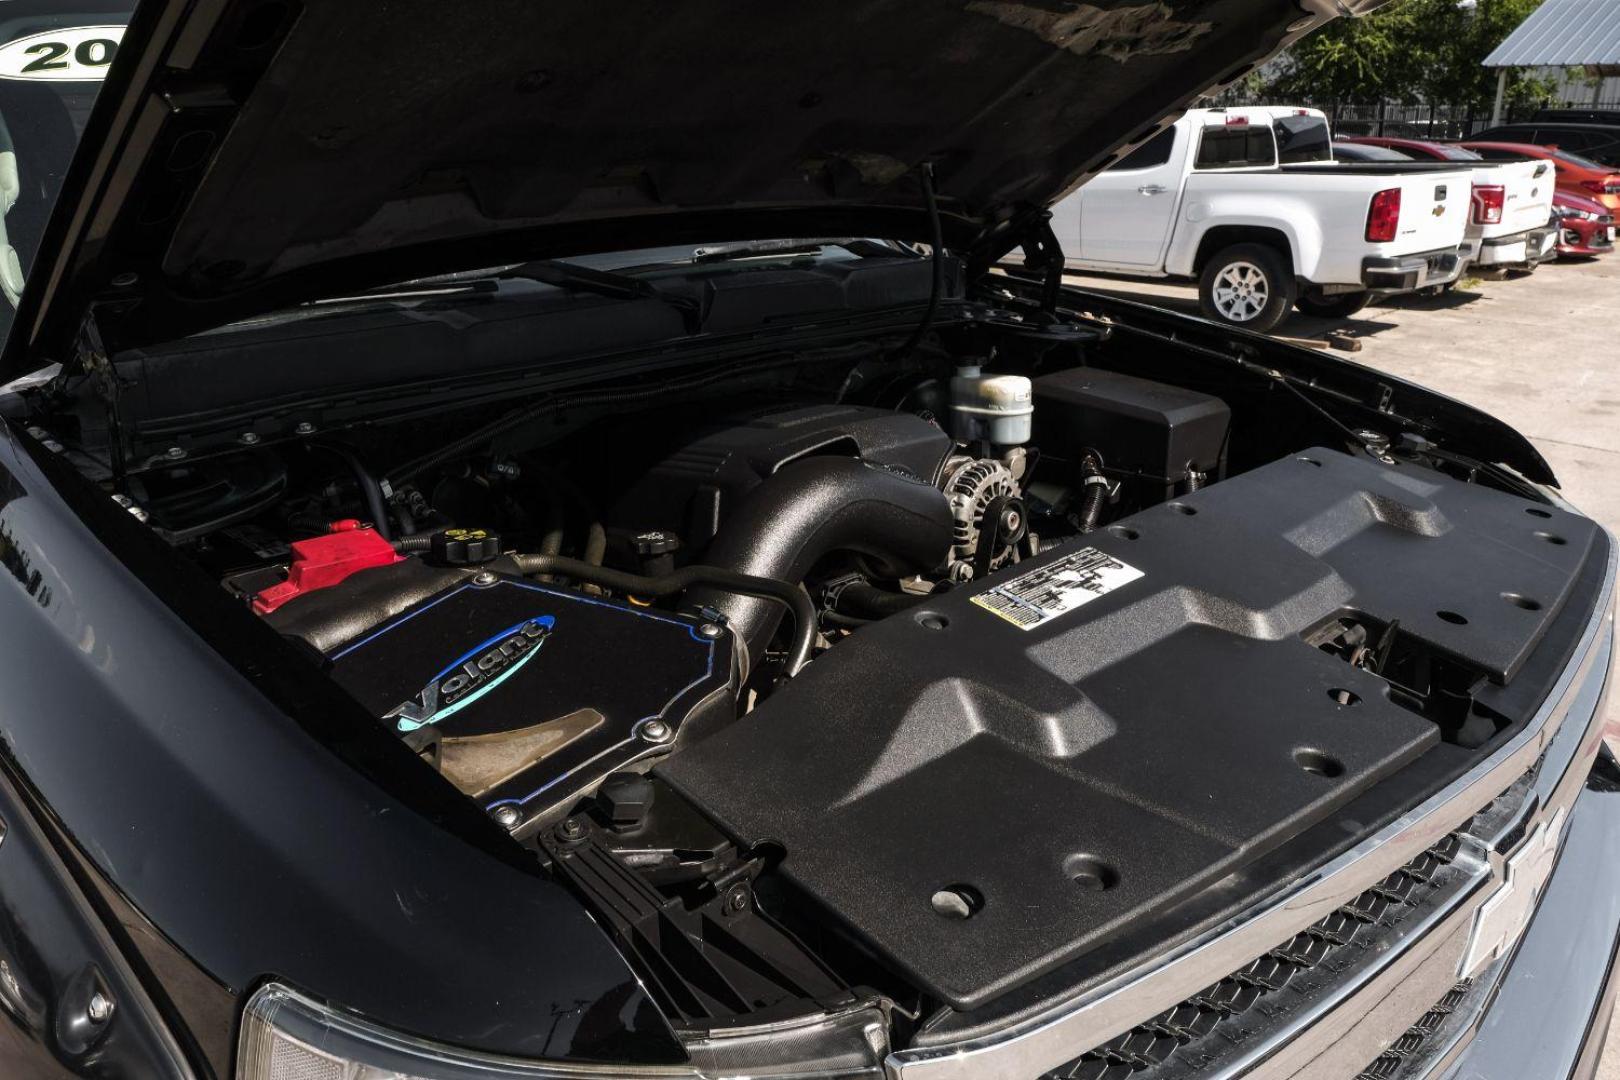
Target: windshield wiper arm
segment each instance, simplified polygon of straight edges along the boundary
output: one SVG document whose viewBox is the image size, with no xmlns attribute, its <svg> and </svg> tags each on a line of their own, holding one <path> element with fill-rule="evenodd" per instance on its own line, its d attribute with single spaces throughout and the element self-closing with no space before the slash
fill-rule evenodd
<svg viewBox="0 0 1620 1080">
<path fill-rule="evenodd" d="M 696 332 L 700 324 L 700 305 L 692 298 L 660 289 L 645 281 L 630 275 L 609 272 L 557 260 L 536 260 L 507 269 L 496 275 L 497 279 L 515 279 L 530 280 L 555 287 L 612 298 L 630 300 L 649 299 L 661 301 L 681 311 L 686 321 L 688 332 Z"/>
<path fill-rule="evenodd" d="M 698 264 L 728 261 L 759 257 L 804 254 L 816 254 L 828 247 L 846 247 L 856 242 L 851 238 L 794 239 L 793 238 L 710 244 L 699 247 L 693 251 L 692 262 Z"/>
</svg>

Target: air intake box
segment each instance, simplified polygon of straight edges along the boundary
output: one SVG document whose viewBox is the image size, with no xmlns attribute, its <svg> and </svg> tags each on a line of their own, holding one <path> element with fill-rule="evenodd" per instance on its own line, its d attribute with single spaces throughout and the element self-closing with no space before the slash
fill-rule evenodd
<svg viewBox="0 0 1620 1080">
<path fill-rule="evenodd" d="M 1212 481 L 1224 476 L 1230 409 L 1220 398 L 1115 372 L 1091 368 L 1075 368 L 1034 379 L 1035 443 L 1048 456 L 1075 461 L 1087 447 L 1100 453 L 1107 476 L 1124 484 L 1136 505 L 1151 505 L 1174 496 L 1194 472 Z"/>
<path fill-rule="evenodd" d="M 516 575 L 430 567 L 412 559 L 355 573 L 340 584 L 295 598 L 266 617 L 272 626 L 323 651 L 332 678 L 471 798 L 490 811 L 506 810 L 520 835 L 536 820 L 587 791 L 606 774 L 670 749 L 688 725 L 731 720 L 736 669 L 730 631 L 705 629 L 701 618 L 633 605 L 529 580 Z"/>
</svg>

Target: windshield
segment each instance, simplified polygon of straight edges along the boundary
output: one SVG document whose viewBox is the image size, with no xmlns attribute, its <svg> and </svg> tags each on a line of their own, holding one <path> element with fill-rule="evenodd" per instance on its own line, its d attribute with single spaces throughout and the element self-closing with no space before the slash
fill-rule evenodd
<svg viewBox="0 0 1620 1080">
<path fill-rule="evenodd" d="M 7 0 L 0 8 L 0 294 L 0 340 L 8 333 L 27 274 L 36 259 L 44 229 L 101 83 L 118 47 L 135 0 Z"/>
<path fill-rule="evenodd" d="M 840 267 L 869 266 L 879 260 L 926 261 L 927 254 L 905 243 L 871 238 L 822 238 L 721 241 L 578 255 L 435 274 L 351 293 L 340 293 L 202 331 L 198 336 L 229 334 L 294 321 L 344 317 L 358 310 L 409 309 L 424 313 L 504 302 L 524 305 L 569 293 L 597 300 L 660 300 L 684 307 L 694 306 L 693 285 L 704 280 L 776 271 L 806 271 L 838 277 Z M 916 300 L 901 293 L 889 299 L 902 306 Z M 875 297 L 850 301 L 856 307 L 872 307 Z"/>
<path fill-rule="evenodd" d="M 1334 143 L 1334 149 L 1339 159 L 1356 162 L 1408 162 L 1412 160 L 1408 155 L 1396 150 L 1376 145 Z"/>
<path fill-rule="evenodd" d="M 1597 171 L 1609 171 L 1610 167 L 1590 159 L 1562 150 L 1552 150 L 1553 157 L 1560 161 L 1582 169 Z"/>
</svg>

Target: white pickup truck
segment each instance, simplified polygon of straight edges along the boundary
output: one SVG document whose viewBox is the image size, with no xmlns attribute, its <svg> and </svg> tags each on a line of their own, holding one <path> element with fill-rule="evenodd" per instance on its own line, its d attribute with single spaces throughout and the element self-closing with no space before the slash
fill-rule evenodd
<svg viewBox="0 0 1620 1080">
<path fill-rule="evenodd" d="M 1558 230 L 1551 217 L 1556 180 L 1553 164 L 1547 160 L 1487 161 L 1474 151 L 1456 144 L 1412 139 L 1363 137 L 1338 138 L 1333 142 L 1334 158 L 1342 162 L 1415 162 L 1469 168 L 1473 173 L 1471 210 L 1465 241 L 1471 263 L 1479 267 L 1529 271 L 1556 254 Z"/>
<path fill-rule="evenodd" d="M 1461 275 L 1472 252 L 1465 241 L 1471 198 L 1471 168 L 1433 163 L 1351 163 L 1334 161 L 1326 118 L 1320 111 L 1292 108 L 1193 109 L 1053 208 L 1053 226 L 1070 269 L 1141 276 L 1196 277 L 1204 315 L 1260 332 L 1273 328 L 1295 303 L 1306 313 L 1333 316 L 1351 315 L 1373 297 L 1449 284 Z"/>
</svg>

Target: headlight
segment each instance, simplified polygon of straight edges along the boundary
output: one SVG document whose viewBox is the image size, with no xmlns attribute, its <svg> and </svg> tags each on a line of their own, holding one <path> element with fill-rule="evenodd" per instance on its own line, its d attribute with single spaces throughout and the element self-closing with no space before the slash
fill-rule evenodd
<svg viewBox="0 0 1620 1080">
<path fill-rule="evenodd" d="M 589 1065 L 528 1061 L 478 1053 L 430 1043 L 373 1024 L 357 1016 L 329 1008 L 287 987 L 269 983 L 253 995 L 244 1009 L 238 1052 L 237 1080 L 588 1080 L 658 1078 L 702 1080 L 718 1077 L 790 1077 L 820 1080 L 865 1080 L 879 1076 L 883 1047 L 875 1029 L 876 1009 L 859 1008 L 814 1022 L 762 1027 L 724 1040 L 711 1039 L 688 1047 L 695 1064 L 686 1066 Z"/>
</svg>

